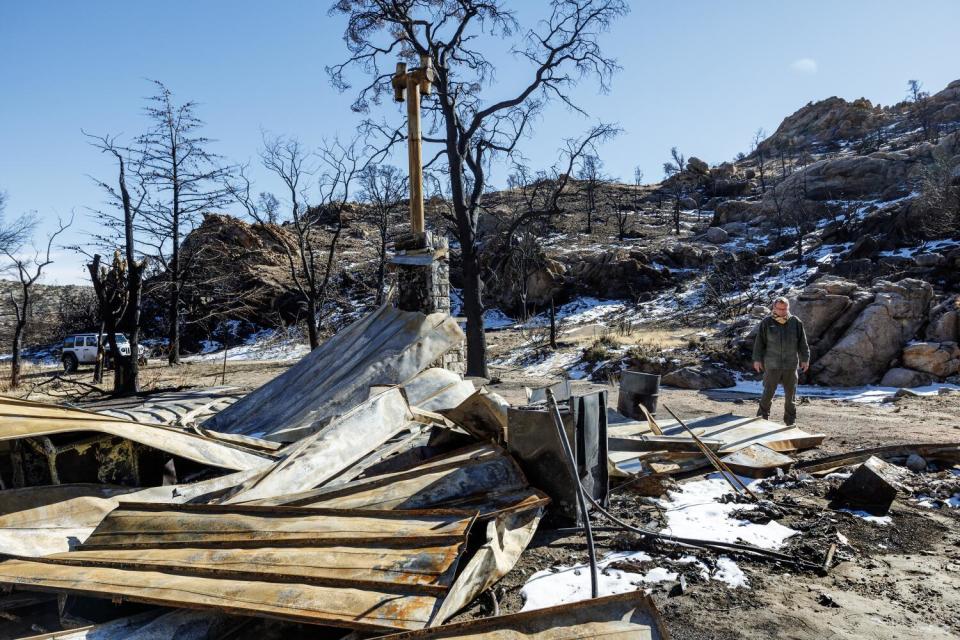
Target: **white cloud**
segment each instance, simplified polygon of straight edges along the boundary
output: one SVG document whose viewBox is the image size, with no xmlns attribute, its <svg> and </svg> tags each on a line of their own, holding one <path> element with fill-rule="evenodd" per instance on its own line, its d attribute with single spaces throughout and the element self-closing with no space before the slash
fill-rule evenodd
<svg viewBox="0 0 960 640">
<path fill-rule="evenodd" d="M 818 67 L 816 60 L 809 58 L 801 58 L 792 62 L 790 66 L 794 71 L 801 74 L 809 75 L 816 74 Z"/>
</svg>

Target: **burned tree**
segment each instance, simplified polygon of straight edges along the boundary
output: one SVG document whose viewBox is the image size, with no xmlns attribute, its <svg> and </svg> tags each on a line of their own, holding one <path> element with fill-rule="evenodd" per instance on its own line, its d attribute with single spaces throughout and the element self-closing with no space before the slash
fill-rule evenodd
<svg viewBox="0 0 960 640">
<path fill-rule="evenodd" d="M 243 166 L 237 173 L 238 179 L 228 181 L 227 191 L 246 209 L 248 215 L 264 227 L 283 249 L 292 282 L 302 304 L 311 350 L 320 345 L 319 332 L 321 316 L 327 299 L 339 239 L 345 224 L 343 213 L 357 179 L 367 163 L 363 156 L 359 137 L 346 146 L 337 141 L 326 144 L 317 152 L 308 150 L 295 138 L 264 134 L 260 158 L 263 166 L 281 180 L 286 192 L 288 214 L 283 222 L 289 234 L 281 234 L 270 219 L 270 199 L 255 201 L 252 197 L 252 184 Z M 310 204 L 310 192 L 314 176 L 319 173 L 319 196 L 315 205 Z"/>
<path fill-rule="evenodd" d="M 17 286 L 10 290 L 10 301 L 14 314 L 10 386 L 15 389 L 19 386 L 21 370 L 21 353 L 26 329 L 32 315 L 34 301 L 33 286 L 40 278 L 44 268 L 54 262 L 51 255 L 54 241 L 72 222 L 58 221 L 58 228 L 48 235 L 45 253 L 35 249 L 32 256 L 24 256 L 24 246 L 34 231 L 38 221 L 34 215 L 22 215 L 9 224 L 0 225 L 0 250 L 8 261 L 5 270 L 15 275 L 17 280 Z M 6 195 L 0 192 L 0 216 L 2 216 Z"/>
<path fill-rule="evenodd" d="M 929 106 L 929 100 L 930 96 L 929 92 L 923 90 L 921 81 L 914 79 L 908 80 L 908 89 L 907 93 L 909 105 L 909 114 L 911 119 L 914 123 L 921 131 L 924 140 L 931 140 L 936 141 L 937 135 L 936 128 L 932 122 L 931 114 Z"/>
<path fill-rule="evenodd" d="M 107 228 L 119 232 L 121 239 L 110 267 L 103 265 L 99 254 L 93 256 L 87 266 L 98 302 L 101 318 L 111 350 L 114 372 L 114 394 L 130 394 L 139 392 L 139 335 L 141 324 L 143 273 L 146 266 L 146 258 L 138 258 L 139 251 L 135 236 L 136 225 L 149 202 L 142 155 L 118 145 L 114 138 L 89 136 L 94 147 L 112 156 L 117 161 L 118 173 L 116 186 L 104 181 L 96 181 L 106 193 L 113 210 L 94 212 L 98 219 L 106 223 Z M 116 333 L 124 329 L 129 333 L 130 355 L 122 356 L 117 344 Z M 102 234 L 96 237 L 101 245 L 116 246 L 116 238 Z M 133 187 L 128 182 L 127 167 L 133 172 Z"/>
<path fill-rule="evenodd" d="M 618 186 L 612 188 L 610 195 L 610 201 L 614 214 L 617 227 L 618 239 L 621 243 L 625 240 L 629 232 L 629 226 L 631 209 L 628 203 L 627 194 Z"/>
<path fill-rule="evenodd" d="M 360 90 L 353 108 L 362 112 L 393 93 L 390 70 L 398 57 L 423 64 L 430 60 L 433 68 L 432 94 L 426 97 L 424 108 L 427 121 L 425 143 L 439 145 L 439 154 L 444 155 L 461 256 L 464 308 L 467 319 L 467 374 L 487 377 L 486 342 L 483 327 L 483 273 L 479 258 L 478 224 L 491 158 L 513 155 L 519 141 L 548 102 L 558 100 L 577 110 L 570 92 L 580 79 L 590 76 L 598 78 L 603 92 L 618 65 L 601 51 L 599 37 L 617 19 L 626 14 L 629 6 L 621 0 L 556 0 L 551 3 L 548 16 L 531 29 L 522 29 L 513 11 L 501 0 L 408 0 L 397 2 L 340 0 L 330 12 L 348 17 L 345 39 L 351 55 L 346 62 L 327 68 L 334 85 L 341 90 L 349 89 L 348 70 L 355 67 L 372 77 L 372 81 Z M 529 64 L 529 80 L 514 94 L 492 102 L 481 96 L 493 83 L 495 69 L 487 54 L 475 46 L 483 40 L 499 47 L 519 33 L 523 40 L 515 48 L 518 58 Z"/>
<path fill-rule="evenodd" d="M 760 128 L 755 132 L 751 147 L 751 151 L 756 155 L 757 169 L 757 173 L 760 181 L 761 189 L 761 193 L 766 193 L 765 168 L 765 150 L 762 143 L 764 142 L 767 136 L 764 129 Z"/>
<path fill-rule="evenodd" d="M 668 183 L 668 188 L 674 199 L 673 220 L 676 235 L 680 236 L 681 208 L 681 202 L 686 194 L 686 187 L 684 181 L 684 172 L 686 164 L 686 157 L 675 147 L 671 147 L 671 160 L 664 163 L 663 168 Z"/>
<path fill-rule="evenodd" d="M 387 249 L 390 231 L 397 217 L 398 210 L 404 199 L 407 189 L 407 181 L 399 169 L 391 165 L 369 165 L 362 172 L 360 176 L 361 193 L 360 198 L 367 206 L 365 217 L 378 231 L 378 257 L 375 304 L 379 306 L 384 302 Z"/>
<path fill-rule="evenodd" d="M 228 170 L 218 165 L 219 157 L 207 150 L 213 140 L 198 134 L 204 123 L 196 116 L 196 102 L 175 103 L 171 92 L 162 82 L 154 81 L 157 92 L 150 100 L 145 112 L 153 123 L 150 130 L 137 140 L 142 150 L 142 173 L 148 185 L 154 192 L 150 207 L 145 208 L 137 224 L 151 250 L 151 256 L 162 268 L 163 289 L 167 299 L 166 310 L 169 347 L 168 362 L 177 365 L 180 360 L 180 343 L 184 289 L 189 284 L 195 255 L 181 253 L 182 239 L 196 227 L 201 212 L 217 208 L 226 202 L 227 195 L 222 185 Z"/>
<path fill-rule="evenodd" d="M 516 164 L 508 180 L 511 195 L 507 208 L 511 212 L 492 244 L 497 245 L 496 258 L 489 261 L 492 265 L 489 278 L 496 279 L 494 283 L 499 289 L 516 287 L 516 294 L 525 319 L 533 307 L 547 304 L 547 299 L 531 299 L 528 280 L 537 273 L 548 269 L 549 261 L 545 254 L 542 241 L 547 232 L 549 223 L 553 217 L 565 213 L 564 204 L 568 199 L 573 169 L 584 156 L 596 154 L 598 144 L 615 136 L 620 131 L 616 126 L 601 124 L 591 130 L 581 138 L 567 140 L 559 152 L 560 161 L 548 170 L 533 171 L 523 164 Z M 555 343 L 555 334 L 551 334 L 551 343 Z"/>
<path fill-rule="evenodd" d="M 585 234 L 592 234 L 593 228 L 593 219 L 597 210 L 597 198 L 601 185 L 607 180 L 602 171 L 603 163 L 597 155 L 589 154 L 582 158 L 577 174 L 577 178 L 580 182 L 580 189 L 585 199 L 584 207 L 586 216 Z"/>
<path fill-rule="evenodd" d="M 952 148 L 936 148 L 932 153 L 932 161 L 923 168 L 920 181 L 920 195 L 912 209 L 914 211 L 912 228 L 921 241 L 941 237 L 953 237 L 960 233 L 960 171 L 956 153 L 960 151 L 960 136 L 954 134 Z"/>
</svg>

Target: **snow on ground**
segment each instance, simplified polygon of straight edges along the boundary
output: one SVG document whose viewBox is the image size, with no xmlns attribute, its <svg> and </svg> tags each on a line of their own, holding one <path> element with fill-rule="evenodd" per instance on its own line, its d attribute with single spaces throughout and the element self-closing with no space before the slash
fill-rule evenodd
<svg viewBox="0 0 960 640">
<path fill-rule="evenodd" d="M 960 508 L 960 493 L 958 493 L 945 500 L 939 500 L 927 495 L 920 495 L 916 496 L 917 505 L 928 508 L 940 508 L 941 505 L 950 508 Z"/>
<path fill-rule="evenodd" d="M 579 362 L 581 355 L 579 351 L 569 352 L 545 352 L 532 349 L 520 349 L 512 351 L 508 356 L 495 360 L 491 364 L 501 367 L 513 367 L 522 369 L 525 374 L 537 377 L 546 377 L 565 372 L 573 367 Z"/>
<path fill-rule="evenodd" d="M 60 363 L 60 343 L 54 345 L 50 345 L 36 349 L 26 350 L 21 353 L 21 362 L 24 364 L 31 364 L 37 366 L 58 366 Z M 0 354 L 0 363 L 4 363 L 12 361 L 12 353 Z"/>
<path fill-rule="evenodd" d="M 591 574 L 589 564 L 554 567 L 534 573 L 520 590 L 524 601 L 522 611 L 534 610 L 589 599 L 591 595 Z M 612 595 L 634 591 L 656 583 L 677 580 L 679 574 L 664 567 L 653 567 L 645 573 L 636 573 L 609 567 L 615 562 L 650 562 L 654 559 L 645 552 L 624 551 L 611 553 L 598 561 L 598 590 L 600 596 Z M 732 588 L 748 588 L 748 579 L 734 561 L 724 555 L 718 559 L 716 569 L 712 575 L 706 565 L 691 555 L 677 560 L 677 564 L 694 565 L 704 579 L 709 578 L 726 583 Z"/>
<path fill-rule="evenodd" d="M 866 511 L 843 508 L 838 510 L 862 519 L 873 524 L 884 526 L 891 525 L 893 521 L 891 516 L 875 516 Z"/>
<path fill-rule="evenodd" d="M 732 512 L 757 508 L 750 504 L 720 503 L 720 497 L 732 492 L 731 486 L 720 474 L 714 473 L 701 480 L 683 483 L 678 490 L 667 491 L 666 498 L 659 499 L 658 503 L 665 514 L 667 526 L 662 532 L 676 536 L 728 542 L 742 541 L 767 549 L 781 548 L 786 540 L 798 532 L 773 521 L 762 525 L 734 518 Z M 759 492 L 760 480 L 740 478 L 754 493 Z"/>
<path fill-rule="evenodd" d="M 896 387 L 868 386 L 844 388 L 826 387 L 810 385 L 798 385 L 797 390 L 797 396 L 804 396 L 870 404 L 881 403 L 887 399 L 893 397 L 900 389 Z M 762 382 L 758 380 L 745 380 L 738 374 L 736 386 L 720 390 L 724 392 L 741 393 L 759 396 L 762 392 Z M 943 389 L 949 389 L 960 390 L 960 386 L 943 383 L 911 388 L 909 392 L 922 396 L 931 396 L 936 395 Z M 783 396 L 782 390 L 778 387 L 777 396 Z"/>
<path fill-rule="evenodd" d="M 242 345 L 234 346 L 227 349 L 226 358 L 229 361 L 256 360 L 291 361 L 297 361 L 306 355 L 311 350 L 298 331 L 277 331 L 270 329 L 265 329 L 250 335 Z M 213 350 L 222 346 L 214 341 L 208 341 L 203 346 L 203 350 L 200 354 L 183 357 L 186 362 L 214 361 L 224 360 L 224 352 Z"/>
</svg>

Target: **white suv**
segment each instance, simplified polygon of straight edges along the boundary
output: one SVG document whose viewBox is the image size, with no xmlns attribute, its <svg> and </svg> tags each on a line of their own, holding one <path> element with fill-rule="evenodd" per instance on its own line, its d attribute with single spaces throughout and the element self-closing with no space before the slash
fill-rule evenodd
<svg viewBox="0 0 960 640">
<path fill-rule="evenodd" d="M 98 347 L 98 334 L 90 333 L 88 334 L 77 334 L 69 336 L 63 341 L 61 361 L 65 372 L 69 373 L 77 370 L 78 366 L 82 364 L 95 364 Z M 116 337 L 117 346 L 121 355 L 130 355 L 130 342 L 125 335 L 118 333 Z M 110 347 L 108 339 L 104 334 L 104 343 L 105 366 L 110 367 Z M 147 365 L 147 354 L 146 347 L 139 345 L 139 364 Z"/>
</svg>

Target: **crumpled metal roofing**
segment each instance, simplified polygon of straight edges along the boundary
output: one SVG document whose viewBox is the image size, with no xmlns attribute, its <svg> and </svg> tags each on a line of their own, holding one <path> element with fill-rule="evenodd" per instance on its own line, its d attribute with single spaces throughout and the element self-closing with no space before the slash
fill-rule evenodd
<svg viewBox="0 0 960 640">
<path fill-rule="evenodd" d="M 456 322 L 446 314 L 438 313 L 427 316 L 417 312 L 407 312 L 385 305 L 336 334 L 285 372 L 204 422 L 202 426 L 211 430 L 251 435 L 277 441 L 292 442 L 317 431 L 330 419 L 349 410 L 364 400 L 371 386 L 400 384 L 428 367 L 450 349 L 462 342 L 464 335 Z"/>
<path fill-rule="evenodd" d="M 27 589 L 108 597 L 183 608 L 209 609 L 229 613 L 276 618 L 361 629 L 415 629 L 429 625 L 452 581 L 475 515 L 465 511 L 361 511 L 251 506 L 123 504 L 107 516 L 86 542 L 74 551 L 34 559 L 12 558 L 0 562 L 0 583 Z"/>
<path fill-rule="evenodd" d="M 270 453 L 258 451 L 235 444 L 216 441 L 184 430 L 160 425 L 138 423 L 126 419 L 78 409 L 62 407 L 0 396 L 0 441 L 83 432 L 96 432 L 120 437 L 190 460 L 215 467 L 239 471 L 261 467 L 272 463 L 276 458 Z"/>
<path fill-rule="evenodd" d="M 641 590 L 623 594 L 598 598 L 536 610 L 407 632 L 382 636 L 379 640 L 433 640 L 448 639 L 471 640 L 571 640 L 593 638 L 608 640 L 669 640 L 669 635 L 651 598 Z"/>
</svg>

